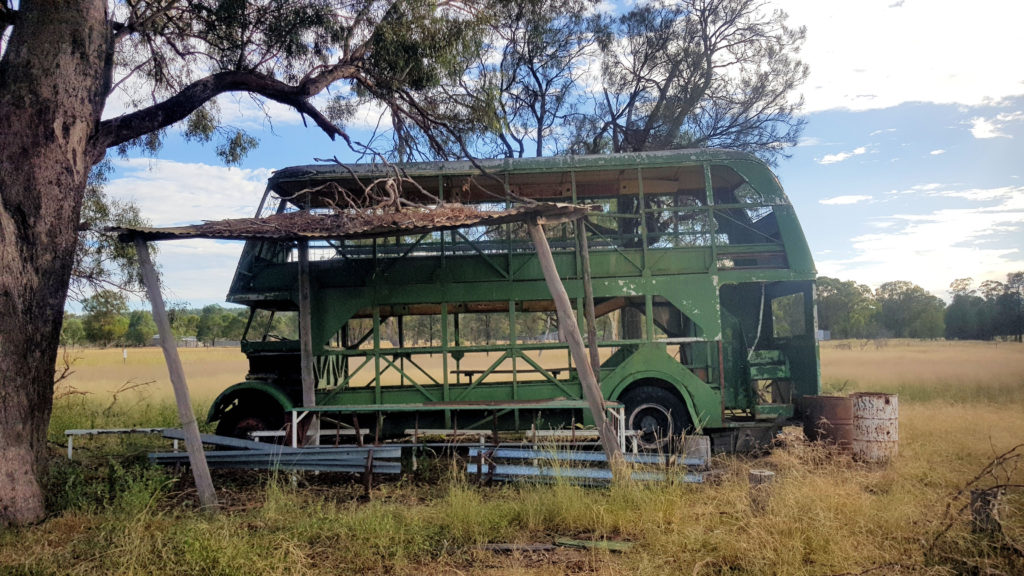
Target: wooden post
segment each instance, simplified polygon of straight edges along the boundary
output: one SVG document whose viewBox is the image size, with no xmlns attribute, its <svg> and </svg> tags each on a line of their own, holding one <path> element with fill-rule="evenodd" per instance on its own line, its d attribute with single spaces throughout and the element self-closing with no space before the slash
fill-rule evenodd
<svg viewBox="0 0 1024 576">
<path fill-rule="evenodd" d="M 218 504 L 216 494 L 203 449 L 200 434 L 191 403 L 184 372 L 161 294 L 158 276 L 149 255 L 147 243 L 140 237 L 136 237 L 134 241 L 142 271 L 144 284 L 150 301 L 162 348 L 175 396 L 178 411 L 184 433 L 186 448 L 193 473 L 201 506 L 205 508 L 215 508 Z"/>
<path fill-rule="evenodd" d="M 300 240 L 298 248 L 299 327 L 302 399 L 304 407 L 312 407 L 316 406 L 311 329 L 311 296 L 308 245 L 308 240 Z M 319 445 L 319 419 L 316 414 L 312 413 L 301 442 L 302 445 Z"/>
<path fill-rule="evenodd" d="M 581 381 L 582 390 L 597 427 L 601 443 L 612 471 L 617 474 L 625 465 L 615 431 L 605 417 L 603 397 L 585 350 L 583 341 L 566 291 L 558 274 L 551 250 L 541 226 L 536 217 L 528 221 L 529 232 L 538 254 L 545 280 L 555 304 L 560 326 L 564 327 L 564 331 L 574 363 Z"/>
<path fill-rule="evenodd" d="M 774 482 L 775 474 L 773 471 L 765 470 L 749 470 L 748 475 L 749 491 L 751 507 L 752 511 L 756 514 L 760 514 L 767 509 L 770 499 L 770 485 Z"/>
<path fill-rule="evenodd" d="M 577 236 L 579 240 L 579 251 L 581 259 L 583 277 L 585 316 L 587 324 L 588 339 L 587 343 L 592 369 L 596 379 L 600 384 L 600 358 L 597 343 L 596 322 L 588 243 L 584 218 L 578 218 L 575 223 Z"/>
<path fill-rule="evenodd" d="M 999 533 L 1002 527 L 999 517 L 999 511 L 1000 501 L 1003 494 L 1003 488 L 990 488 L 992 489 L 970 490 L 970 507 L 972 518 L 972 531 L 976 533 Z"/>
</svg>

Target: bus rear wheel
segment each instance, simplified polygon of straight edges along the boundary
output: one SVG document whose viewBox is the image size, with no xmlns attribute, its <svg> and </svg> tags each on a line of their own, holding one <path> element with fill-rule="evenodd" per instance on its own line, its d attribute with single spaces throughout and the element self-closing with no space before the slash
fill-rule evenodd
<svg viewBox="0 0 1024 576">
<path fill-rule="evenodd" d="M 691 425 L 689 415 L 684 403 L 677 395 L 663 388 L 647 385 L 629 390 L 618 399 L 624 404 L 627 429 L 635 432 L 638 446 L 645 451 L 663 451 L 669 446 L 673 437 L 684 433 Z"/>
</svg>

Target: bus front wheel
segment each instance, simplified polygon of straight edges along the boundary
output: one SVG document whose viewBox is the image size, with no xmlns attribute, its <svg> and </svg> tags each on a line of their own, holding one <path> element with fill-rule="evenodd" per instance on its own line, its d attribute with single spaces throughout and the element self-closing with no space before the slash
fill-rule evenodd
<svg viewBox="0 0 1024 576">
<path fill-rule="evenodd" d="M 641 449 L 648 451 L 664 450 L 674 436 L 684 433 L 690 426 L 689 414 L 684 403 L 677 395 L 666 389 L 648 385 L 643 385 L 629 390 L 619 398 L 625 408 L 626 428 L 635 432 L 638 445 Z"/>
<path fill-rule="evenodd" d="M 264 406 L 255 405 L 251 402 L 240 401 L 235 405 L 227 410 L 220 419 L 216 428 L 217 435 L 248 439 L 251 432 L 280 430 L 284 424 L 284 417 L 283 412 L 278 413 Z"/>
</svg>

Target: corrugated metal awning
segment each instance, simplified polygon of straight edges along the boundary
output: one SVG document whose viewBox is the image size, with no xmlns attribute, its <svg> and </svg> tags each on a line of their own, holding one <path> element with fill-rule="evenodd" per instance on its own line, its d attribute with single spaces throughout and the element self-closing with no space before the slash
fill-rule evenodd
<svg viewBox="0 0 1024 576">
<path fill-rule="evenodd" d="M 208 221 L 201 224 L 176 227 L 153 228 L 137 227 L 133 228 L 119 227 L 107 228 L 108 232 L 117 234 L 122 241 L 128 242 L 140 237 L 147 241 L 198 238 L 229 240 L 242 240 L 257 239 L 287 241 L 307 239 L 365 239 L 401 235 L 409 235 L 477 226 L 490 226 L 514 222 L 524 222 L 534 217 L 549 223 L 576 219 L 591 211 L 593 207 L 556 203 L 538 203 L 499 211 L 483 211 L 461 204 L 449 204 L 426 208 L 408 208 L 398 211 L 350 210 L 317 212 L 302 211 L 288 212 L 262 218 L 249 218 Z"/>
</svg>

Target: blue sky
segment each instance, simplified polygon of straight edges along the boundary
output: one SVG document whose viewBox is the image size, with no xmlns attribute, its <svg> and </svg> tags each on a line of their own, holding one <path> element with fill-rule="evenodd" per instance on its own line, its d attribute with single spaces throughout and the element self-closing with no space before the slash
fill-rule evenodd
<svg viewBox="0 0 1024 576">
<path fill-rule="evenodd" d="M 946 299 L 949 282 L 962 277 L 1004 280 L 1006 273 L 1024 269 L 1024 61 L 1017 27 L 1024 18 L 1024 2 L 977 0 L 969 4 L 941 0 L 895 0 L 847 2 L 812 0 L 777 0 L 769 4 L 787 11 L 792 25 L 807 25 L 808 39 L 801 56 L 811 67 L 811 77 L 803 89 L 807 127 L 800 144 L 775 170 L 797 210 L 821 274 L 876 286 L 888 280 L 909 280 Z M 314 157 L 353 158 L 342 142 L 332 142 L 315 128 L 304 128 L 296 114 L 272 105 L 273 130 L 247 98 L 221 100 L 222 112 L 232 124 L 255 130 L 262 143 L 238 169 L 219 166 L 212 147 L 183 142 L 173 128 L 158 158 L 114 159 L 115 172 L 107 190 L 114 196 L 133 198 L 156 226 L 175 225 L 210 219 L 251 216 L 272 169 L 312 162 Z M 158 258 L 171 299 L 199 306 L 223 301 L 241 244 L 198 240 L 162 243 Z M 108 107 L 107 116 L 117 113 L 116 101 Z"/>
</svg>

